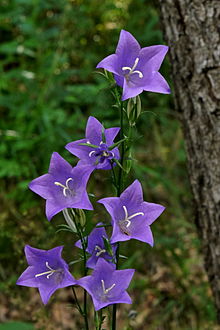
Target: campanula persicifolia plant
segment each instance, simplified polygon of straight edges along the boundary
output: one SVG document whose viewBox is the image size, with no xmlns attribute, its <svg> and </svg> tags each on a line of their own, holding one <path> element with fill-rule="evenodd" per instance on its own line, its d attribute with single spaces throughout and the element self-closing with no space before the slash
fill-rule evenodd
<svg viewBox="0 0 220 330">
<path fill-rule="evenodd" d="M 85 329 L 89 329 L 91 323 L 88 317 L 88 306 L 87 292 L 91 297 L 94 309 L 94 320 L 96 329 L 101 330 L 105 315 L 105 308 L 111 308 L 109 324 L 112 330 L 116 329 L 116 314 L 117 304 L 122 303 L 132 304 L 132 299 L 126 291 L 134 274 L 135 269 L 126 269 L 120 270 L 119 257 L 120 242 L 136 239 L 153 246 L 154 242 L 150 226 L 161 214 L 164 210 L 164 206 L 150 202 L 144 201 L 141 183 L 137 180 L 128 186 L 128 177 L 132 164 L 131 146 L 133 141 L 132 133 L 141 111 L 141 100 L 139 94 L 145 91 L 164 93 L 171 93 L 168 84 L 158 71 L 169 47 L 160 45 L 141 48 L 138 42 L 129 32 L 122 30 L 115 54 L 109 55 L 98 64 L 97 68 L 105 69 L 103 76 L 111 83 L 115 82 L 113 93 L 118 113 L 120 127 L 105 128 L 96 118 L 90 116 L 86 127 L 85 138 L 67 144 L 66 149 L 80 159 L 74 168 L 55 151 L 52 155 L 48 173 L 36 178 L 29 184 L 29 188 L 46 200 L 46 217 L 50 221 L 53 216 L 62 211 L 66 223 L 62 228 L 73 233 L 76 247 L 82 250 L 82 260 L 84 267 L 84 273 L 82 278 L 76 279 L 71 273 L 68 265 L 61 256 L 63 245 L 47 251 L 34 248 L 26 244 L 25 251 L 28 267 L 18 279 L 17 284 L 20 285 L 39 288 L 42 301 L 46 305 L 52 294 L 58 289 L 71 286 L 76 306 L 84 319 Z M 83 210 L 94 210 L 86 190 L 89 177 L 96 169 L 107 170 L 111 173 L 113 191 L 111 197 L 106 197 L 96 201 L 102 204 L 111 217 L 111 222 L 98 222 L 90 234 L 86 235 L 87 220 Z M 77 297 L 74 286 L 81 286 L 84 290 L 83 307 Z M 105 227 L 111 227 L 111 235 L 107 234 Z"/>
</svg>

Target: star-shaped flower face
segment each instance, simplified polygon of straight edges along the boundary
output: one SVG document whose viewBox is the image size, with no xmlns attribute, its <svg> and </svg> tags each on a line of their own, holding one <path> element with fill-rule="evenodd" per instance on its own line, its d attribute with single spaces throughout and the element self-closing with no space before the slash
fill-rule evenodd
<svg viewBox="0 0 220 330">
<path fill-rule="evenodd" d="M 42 250 L 34 248 L 30 246 L 26 245 L 25 248 L 25 253 L 27 261 L 29 266 L 22 274 L 17 281 L 17 285 L 25 286 L 30 287 L 38 287 L 43 303 L 46 304 L 51 296 L 57 289 L 62 288 L 73 285 L 77 283 L 76 281 L 69 271 L 67 263 L 62 259 L 61 254 L 63 246 L 56 247 L 50 250 Z"/>
<path fill-rule="evenodd" d="M 92 171 L 91 166 L 77 166 L 72 168 L 70 164 L 63 159 L 58 153 L 54 152 L 51 158 L 48 174 L 43 175 L 35 179 L 29 184 L 29 188 L 36 193 L 45 199 L 46 199 L 46 214 L 49 221 L 56 214 L 62 210 L 66 208 L 75 208 L 92 210 L 93 208 L 89 200 L 87 195 L 86 188 L 87 182 Z"/>
<path fill-rule="evenodd" d="M 110 262 L 114 262 L 116 249 L 117 249 L 116 244 L 109 244 L 110 252 L 106 247 L 105 243 L 105 239 L 108 240 L 108 238 L 105 229 L 102 227 L 97 227 L 99 228 L 94 228 L 88 237 L 88 245 L 86 250 L 91 256 L 87 261 L 87 267 L 93 269 L 97 263 L 98 259 L 102 258 Z M 81 242 L 80 240 L 76 242 L 75 246 L 82 248 Z M 100 226 L 104 224 L 100 223 L 96 226 Z"/>
<path fill-rule="evenodd" d="M 150 226 L 155 219 L 164 211 L 164 207 L 158 204 L 149 203 L 143 201 L 143 196 L 141 184 L 137 179 L 118 197 L 106 198 L 97 201 L 103 204 L 112 217 L 113 233 L 112 231 L 111 244 L 120 241 L 126 241 L 132 239 L 136 239 L 147 243 L 153 246 L 153 238 Z"/>
<path fill-rule="evenodd" d="M 94 270 L 92 275 L 84 277 L 77 281 L 78 285 L 83 287 L 91 296 L 93 301 L 94 307 L 96 311 L 106 306 L 117 303 L 123 303 L 132 304 L 131 299 L 127 292 L 125 291 L 128 287 L 134 273 L 134 269 L 119 270 L 115 270 L 115 266 L 107 262 L 101 257 L 97 262 Z"/>
<path fill-rule="evenodd" d="M 95 169 L 102 169 L 106 170 L 111 169 L 111 161 L 114 159 L 119 159 L 119 151 L 117 147 L 110 150 L 108 149 L 114 144 L 114 139 L 118 133 L 120 129 L 119 127 L 116 127 L 105 129 L 99 121 L 95 117 L 90 116 L 87 123 L 86 130 L 86 138 L 76 141 L 67 144 L 65 148 L 80 159 L 78 165 L 89 165 Z M 93 144 L 93 147 L 89 146 Z"/>
<path fill-rule="evenodd" d="M 145 91 L 157 92 L 166 94 L 170 92 L 170 88 L 165 80 L 158 71 L 165 56 L 168 50 L 168 47 L 163 45 L 159 45 L 142 48 L 142 49 L 137 41 L 129 32 L 122 30 L 120 34 L 119 42 L 118 43 L 115 54 L 110 55 L 102 60 L 97 66 L 97 68 L 103 68 L 113 73 L 117 84 L 123 88 L 122 100 L 134 97 Z"/>
</svg>

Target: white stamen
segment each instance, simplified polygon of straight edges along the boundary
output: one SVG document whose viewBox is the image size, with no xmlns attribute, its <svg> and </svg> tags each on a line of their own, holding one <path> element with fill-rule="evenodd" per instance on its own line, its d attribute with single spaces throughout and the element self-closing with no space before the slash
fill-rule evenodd
<svg viewBox="0 0 220 330">
<path fill-rule="evenodd" d="M 90 157 L 94 154 L 92 153 L 95 153 L 95 151 L 91 151 L 89 154 L 89 158 Z"/>
<path fill-rule="evenodd" d="M 123 67 L 122 68 L 123 71 L 128 70 L 129 70 L 129 72 L 126 76 L 128 77 L 132 74 L 137 73 L 139 76 L 139 78 L 143 78 L 143 73 L 141 71 L 137 70 L 134 69 L 136 68 L 139 61 L 139 58 L 136 58 L 134 64 L 132 68 L 130 67 L 125 66 Z"/>
<path fill-rule="evenodd" d="M 100 145 L 105 143 L 102 141 L 101 140 Z"/>
<path fill-rule="evenodd" d="M 135 217 L 141 215 L 143 216 L 145 214 L 142 212 L 138 212 L 132 215 L 128 216 L 128 212 L 126 206 L 123 206 L 123 207 L 125 214 L 125 219 L 120 221 L 120 223 L 127 222 L 126 228 L 127 227 L 128 228 L 130 226 L 131 222 L 130 220 Z"/>
<path fill-rule="evenodd" d="M 89 140 L 86 141 L 87 144 L 91 144 Z"/>
<path fill-rule="evenodd" d="M 98 245 L 96 245 L 95 250 L 99 252 L 96 253 L 96 255 L 98 258 L 101 254 L 106 252 L 106 250 L 105 249 L 101 249 Z"/>
<path fill-rule="evenodd" d="M 53 183 L 57 186 L 59 186 L 63 188 L 63 194 L 66 198 L 67 195 L 66 192 L 68 189 L 71 193 L 71 190 L 68 184 L 69 184 L 70 181 L 74 181 L 73 180 L 72 178 L 68 178 L 66 181 L 65 185 L 64 185 L 61 183 L 56 181 L 56 182 Z"/>
<path fill-rule="evenodd" d="M 46 276 L 48 280 L 50 276 L 54 274 L 54 272 L 57 272 L 57 270 L 52 269 L 49 265 L 47 261 L 46 263 L 46 267 L 51 270 L 42 273 L 36 274 L 35 277 L 39 277 L 44 275 L 48 275 Z"/>
<path fill-rule="evenodd" d="M 103 293 L 106 294 L 115 287 L 116 284 L 114 283 L 113 282 L 112 286 L 106 289 L 105 290 L 105 285 L 104 280 L 101 280 L 102 285 Z"/>
</svg>

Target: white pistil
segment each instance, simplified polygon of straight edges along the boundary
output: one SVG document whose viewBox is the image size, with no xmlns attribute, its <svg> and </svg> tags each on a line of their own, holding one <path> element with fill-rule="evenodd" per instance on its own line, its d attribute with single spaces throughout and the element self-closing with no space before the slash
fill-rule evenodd
<svg viewBox="0 0 220 330">
<path fill-rule="evenodd" d="M 139 76 L 139 78 L 143 78 L 143 73 L 141 71 L 137 70 L 134 69 L 136 68 L 139 61 L 139 58 L 136 58 L 134 64 L 132 68 L 130 67 L 125 66 L 123 67 L 122 68 L 123 71 L 128 70 L 129 70 L 129 72 L 126 76 L 128 77 L 132 74 L 137 73 Z"/>
<path fill-rule="evenodd" d="M 138 212 L 132 215 L 128 216 L 128 212 L 126 206 L 123 206 L 123 207 L 125 214 L 125 219 L 120 222 L 127 222 L 127 223 L 126 227 L 128 228 L 130 226 L 131 222 L 130 220 L 135 217 L 141 215 L 143 216 L 145 214 L 142 212 Z"/>
<path fill-rule="evenodd" d="M 63 188 L 63 195 L 66 197 L 67 196 L 66 191 L 70 190 L 69 191 L 71 192 L 71 190 L 68 184 L 69 184 L 70 181 L 74 181 L 73 180 L 72 178 L 68 178 L 66 181 L 65 185 L 61 184 L 61 183 L 56 181 L 56 182 L 53 183 L 57 186 L 59 186 Z"/>
<path fill-rule="evenodd" d="M 91 151 L 89 154 L 89 158 L 90 157 L 94 154 L 92 153 L 95 153 L 95 151 Z"/>
<path fill-rule="evenodd" d="M 116 284 L 114 283 L 113 282 L 112 286 L 106 289 L 105 290 L 105 285 L 104 280 L 101 280 L 103 292 L 104 294 L 108 294 L 108 292 L 114 288 Z"/>
<path fill-rule="evenodd" d="M 44 275 L 48 275 L 46 276 L 48 280 L 50 276 L 54 274 L 54 272 L 56 272 L 59 270 L 55 270 L 50 267 L 47 261 L 46 263 L 46 267 L 50 270 L 42 273 L 40 273 L 35 275 L 35 277 L 39 277 Z"/>
<path fill-rule="evenodd" d="M 95 247 L 96 252 L 97 250 L 98 252 L 97 251 L 96 255 L 98 258 L 101 254 L 106 252 L 106 250 L 105 249 L 101 249 L 101 246 L 100 248 L 97 244 Z"/>
</svg>

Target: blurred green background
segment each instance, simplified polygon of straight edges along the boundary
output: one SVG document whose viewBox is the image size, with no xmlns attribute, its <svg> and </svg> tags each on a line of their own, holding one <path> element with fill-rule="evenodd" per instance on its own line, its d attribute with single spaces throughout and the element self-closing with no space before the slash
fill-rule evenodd
<svg viewBox="0 0 220 330">
<path fill-rule="evenodd" d="M 15 281 L 27 265 L 22 251 L 25 244 L 44 249 L 50 249 L 56 245 L 65 243 L 64 256 L 68 261 L 74 260 L 79 252 L 74 247 L 74 237 L 67 233 L 56 234 L 57 226 L 64 220 L 58 215 L 49 224 L 44 214 L 44 202 L 26 187 L 32 179 L 47 172 L 51 153 L 55 150 L 74 165 L 77 160 L 63 148 L 67 143 L 83 137 L 85 125 L 89 115 L 95 116 L 108 127 L 119 124 L 119 115 L 105 79 L 95 72 L 95 67 L 101 59 L 114 52 L 122 27 L 132 33 L 143 47 L 163 42 L 155 1 L 139 0 L 1 0 L 0 7 L 0 91 L 0 206 L 0 323 L 0 329 L 81 329 L 80 315 L 71 305 L 72 299 L 70 290 L 66 289 L 56 293 L 47 307 L 43 307 L 36 289 L 16 287 Z M 145 200 L 166 205 L 166 212 L 152 225 L 155 241 L 155 248 L 136 241 L 125 242 L 121 251 L 131 258 L 125 262 L 124 266 L 138 269 L 129 291 L 133 299 L 133 306 L 121 305 L 119 311 L 119 329 L 187 329 L 214 329 L 216 317 L 209 285 L 204 271 L 200 244 L 193 222 L 193 205 L 187 176 L 186 159 L 181 129 L 175 115 L 172 96 L 144 92 L 141 96 L 144 111 L 137 124 L 138 138 L 134 150 L 135 165 L 131 173 L 130 182 L 135 178 L 141 180 L 145 193 Z M 96 171 L 90 180 L 89 191 L 99 198 L 112 194 L 108 171 Z M 87 212 L 91 223 L 102 220 L 106 215 L 103 208 L 99 206 L 95 212 Z M 172 86 L 170 79 L 170 64 L 167 59 L 160 70 Z M 72 270 L 76 277 L 80 277 L 80 265 L 75 265 Z"/>
</svg>

